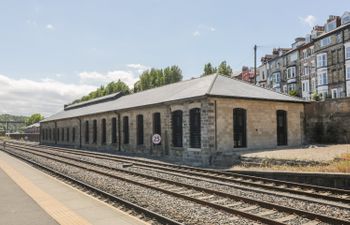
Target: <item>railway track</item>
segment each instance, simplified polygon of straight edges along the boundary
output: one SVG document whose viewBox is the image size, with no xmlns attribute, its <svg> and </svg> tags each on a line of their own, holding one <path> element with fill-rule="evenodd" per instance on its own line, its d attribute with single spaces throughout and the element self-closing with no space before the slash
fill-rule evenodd
<svg viewBox="0 0 350 225">
<path fill-rule="evenodd" d="M 269 190 L 311 197 L 317 199 L 322 199 L 336 202 L 340 202 L 350 204 L 350 191 L 346 190 L 298 183 L 293 182 L 281 181 L 265 178 L 251 176 L 228 172 L 185 166 L 171 164 L 140 159 L 136 159 L 129 157 L 94 152 L 94 153 L 85 151 L 65 148 L 46 146 L 39 145 L 41 148 L 52 149 L 62 152 L 68 152 L 72 154 L 83 156 L 92 156 L 96 158 L 110 160 L 123 163 L 131 163 L 134 165 L 149 169 L 160 170 L 163 172 L 167 171 L 171 173 L 177 173 L 181 175 L 197 176 L 198 177 L 212 179 L 228 183 L 235 185 L 239 184 L 242 186 L 234 186 L 237 188 L 248 189 L 244 187 L 256 187 L 265 190 Z"/>
<path fill-rule="evenodd" d="M 305 224 L 309 225 L 322 224 L 350 224 L 350 222 L 342 219 L 327 216 L 287 207 L 243 197 L 230 194 L 219 191 L 194 186 L 171 180 L 117 168 L 113 168 L 99 164 L 90 162 L 83 160 L 60 155 L 54 155 L 52 153 L 41 151 L 38 147 L 9 144 L 6 149 L 24 152 L 58 162 L 67 164 L 71 166 L 79 167 L 81 169 L 97 173 L 103 176 L 108 176 L 114 179 L 118 179 L 141 186 L 162 192 L 166 194 L 181 198 L 220 210 L 267 224 Z M 11 154 L 18 155 L 18 153 L 10 152 Z"/>
</svg>

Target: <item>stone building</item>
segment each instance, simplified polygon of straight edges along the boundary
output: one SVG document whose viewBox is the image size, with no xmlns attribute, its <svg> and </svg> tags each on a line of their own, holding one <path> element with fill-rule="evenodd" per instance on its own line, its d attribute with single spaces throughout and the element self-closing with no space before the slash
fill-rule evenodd
<svg viewBox="0 0 350 225">
<path fill-rule="evenodd" d="M 311 32 L 304 38 L 296 38 L 291 50 L 278 54 L 275 53 L 276 49 L 273 49 L 273 57 L 266 62 L 266 60 L 261 61 L 262 65 L 260 66 L 261 70 L 266 70 L 268 81 L 265 87 L 284 93 L 290 93 L 290 91 L 296 91 L 297 95 L 306 100 L 310 100 L 313 94 L 317 94 L 321 99 L 330 98 L 350 97 L 350 71 L 350 54 L 350 13 L 346 12 L 341 16 L 329 16 L 324 26 L 315 26 Z M 257 76 L 257 81 L 264 80 Z M 281 61 L 283 61 L 283 65 L 281 67 Z M 261 76 L 259 72 L 258 76 Z"/>
<path fill-rule="evenodd" d="M 91 102 L 68 106 L 62 111 L 48 118 L 41 122 L 41 143 L 45 144 L 60 145 L 103 151 L 140 153 L 167 157 L 195 165 L 210 165 L 224 155 L 239 151 L 251 149 L 272 148 L 279 146 L 297 146 L 303 143 L 303 119 L 304 101 L 241 81 L 218 75 L 210 75 L 203 77 L 180 82 L 124 96 L 118 94 L 104 97 L 102 102 L 99 98 Z M 161 135 L 161 143 L 156 145 L 152 143 L 152 137 L 155 133 Z"/>
</svg>

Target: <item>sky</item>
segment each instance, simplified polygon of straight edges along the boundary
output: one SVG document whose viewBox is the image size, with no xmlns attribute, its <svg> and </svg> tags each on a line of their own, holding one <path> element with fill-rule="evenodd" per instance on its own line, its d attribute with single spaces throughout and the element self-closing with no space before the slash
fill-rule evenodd
<svg viewBox="0 0 350 225">
<path fill-rule="evenodd" d="M 253 66 L 253 45 L 258 45 L 257 54 L 259 59 L 263 55 L 271 52 L 273 47 L 290 47 L 295 37 L 305 36 L 315 24 L 323 25 L 329 15 L 341 15 L 350 9 L 350 3 L 345 0 L 307 0 L 296 0 L 289 2 L 274 0 L 243 0 L 192 0 L 73 0 L 48 1 L 32 0 L 0 0 L 0 114 L 7 113 L 18 115 L 27 115 L 38 113 L 48 116 L 61 110 L 64 105 L 111 81 L 120 79 L 132 87 L 144 70 L 154 67 L 161 68 L 172 65 L 178 65 L 183 71 L 184 79 L 200 76 L 206 63 L 217 65 L 225 59 L 235 72 L 241 70 L 243 65 Z"/>
</svg>

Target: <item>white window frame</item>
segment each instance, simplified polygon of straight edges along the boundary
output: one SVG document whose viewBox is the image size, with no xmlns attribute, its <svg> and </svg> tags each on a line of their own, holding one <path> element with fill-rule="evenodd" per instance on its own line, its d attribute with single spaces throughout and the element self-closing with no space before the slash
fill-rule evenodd
<svg viewBox="0 0 350 225">
<path fill-rule="evenodd" d="M 345 48 L 345 57 L 346 59 L 350 59 L 350 46 L 349 46 Z"/>
<path fill-rule="evenodd" d="M 331 36 L 327 36 L 329 37 L 326 37 L 320 40 L 320 47 L 325 47 L 331 44 L 332 40 L 331 42 Z"/>
<path fill-rule="evenodd" d="M 337 98 L 339 98 L 338 91 L 338 89 L 336 88 L 331 90 L 332 98 L 332 99 Z"/>
<path fill-rule="evenodd" d="M 327 65 L 327 53 L 321 53 L 323 54 L 318 54 L 317 57 L 317 68 L 324 67 L 328 66 Z"/>
<path fill-rule="evenodd" d="M 349 80 L 350 80 L 350 65 L 346 67 L 346 79 Z"/>
<path fill-rule="evenodd" d="M 328 74 L 327 70 L 325 70 L 323 71 L 318 73 L 318 86 L 327 85 L 328 83 Z"/>
<path fill-rule="evenodd" d="M 294 67 L 291 67 L 287 68 L 287 78 L 290 79 L 297 77 L 296 76 L 296 68 Z"/>
</svg>

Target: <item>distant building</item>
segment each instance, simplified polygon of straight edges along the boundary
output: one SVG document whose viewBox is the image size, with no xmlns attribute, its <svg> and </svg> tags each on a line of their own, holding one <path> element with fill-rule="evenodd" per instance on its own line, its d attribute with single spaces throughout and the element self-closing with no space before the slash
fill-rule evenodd
<svg viewBox="0 0 350 225">
<path fill-rule="evenodd" d="M 29 134 L 39 134 L 40 132 L 40 123 L 38 122 L 24 128 L 24 133 Z"/>
<path fill-rule="evenodd" d="M 346 12 L 341 16 L 329 16 L 324 26 L 315 26 L 311 32 L 304 38 L 296 38 L 294 43 L 290 46 L 293 48 L 283 51 L 280 49 L 274 49 L 271 55 L 265 55 L 261 60 L 261 64 L 258 68 L 259 72 L 257 75 L 257 85 L 273 89 L 279 92 L 295 94 L 307 100 L 312 99 L 312 94 L 319 95 L 322 99 L 329 98 L 335 98 L 350 97 L 350 13 Z"/>
</svg>

